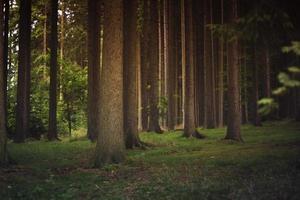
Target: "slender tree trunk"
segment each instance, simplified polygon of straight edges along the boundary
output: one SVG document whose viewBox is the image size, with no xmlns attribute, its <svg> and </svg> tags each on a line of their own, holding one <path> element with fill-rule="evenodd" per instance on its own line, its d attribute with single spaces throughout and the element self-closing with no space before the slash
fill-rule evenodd
<svg viewBox="0 0 300 200">
<path fill-rule="evenodd" d="M 241 132 L 241 122 L 240 101 L 239 78 L 239 73 L 238 46 L 238 42 L 237 37 L 228 42 L 228 110 L 227 131 L 225 139 L 230 139 L 240 141 L 242 141 Z M 229 11 L 230 19 L 229 17 L 230 23 L 235 23 L 237 16 L 237 0 L 230 0 L 230 4 L 231 6 Z"/>
<path fill-rule="evenodd" d="M 149 32 L 150 30 L 149 37 L 149 62 L 150 66 L 149 77 L 149 81 L 150 85 L 149 94 L 151 98 L 149 100 L 150 111 L 149 120 L 149 130 L 147 131 L 152 131 L 157 133 L 161 133 L 162 131 L 159 124 L 159 112 L 158 108 L 159 98 L 158 74 L 159 60 L 159 54 L 158 49 L 159 51 L 158 36 L 159 38 L 158 29 L 158 0 L 150 0 L 150 17 Z"/>
<path fill-rule="evenodd" d="M 176 96 L 176 43 L 176 38 L 175 27 L 176 23 L 175 18 L 175 5 L 174 0 L 167 0 L 168 4 L 167 9 L 168 7 L 167 17 L 168 33 L 167 37 L 168 43 L 167 49 L 168 53 L 167 58 L 168 58 L 167 67 L 167 77 L 166 81 L 167 87 L 167 97 L 168 101 L 167 118 L 167 126 L 169 130 L 175 130 L 176 120 L 175 116 L 176 114 L 175 108 L 176 106 L 175 100 Z"/>
<path fill-rule="evenodd" d="M 63 71 L 63 64 L 62 64 L 64 57 L 65 38 L 65 27 L 66 15 L 65 4 L 62 0 L 61 2 L 61 8 L 60 25 L 60 61 L 58 75 L 59 73 L 58 83 L 58 87 L 59 93 L 58 91 L 59 96 L 59 100 L 62 101 L 63 99 L 62 85 Z"/>
<path fill-rule="evenodd" d="M 252 95 L 251 104 L 251 120 L 250 118 L 251 123 L 255 126 L 260 126 L 262 125 L 258 111 L 258 107 L 259 93 L 259 88 L 258 82 L 259 84 L 258 71 L 258 54 L 256 44 L 254 44 L 253 53 L 253 60 L 254 62 L 252 68 L 252 86 L 251 97 Z"/>
<path fill-rule="evenodd" d="M 181 0 L 181 6 L 182 14 L 181 12 L 182 19 L 181 17 L 182 40 L 182 59 L 184 79 L 184 109 L 184 137 L 194 137 L 203 138 L 203 136 L 196 132 L 195 110 L 195 93 L 194 95 L 195 89 L 195 57 L 193 54 L 195 53 L 194 48 L 195 48 L 194 35 L 195 31 L 193 15 L 193 0 Z"/>
<path fill-rule="evenodd" d="M 0 51 L 0 90 L 1 88 L 0 97 L 0 114 L 1 112 L 0 121 L 0 166 L 6 165 L 8 164 L 7 143 L 7 133 L 6 124 L 5 99 L 5 95 L 4 90 L 6 90 L 5 87 L 5 83 L 4 81 L 5 77 L 5 73 L 4 48 L 4 41 L 5 39 L 3 34 L 4 30 L 4 14 L 3 10 L 4 6 L 4 0 L 0 0 Z"/>
<path fill-rule="evenodd" d="M 266 88 L 264 89 L 265 95 L 263 96 L 270 98 L 271 96 L 271 89 L 272 91 L 271 86 L 271 65 L 270 50 L 268 45 L 266 43 L 265 48 L 265 75 L 264 79 L 265 81 L 264 87 Z"/>
<path fill-rule="evenodd" d="M 224 39 L 223 34 L 222 34 L 219 40 L 219 53 L 218 51 L 219 60 L 217 74 L 217 103 L 217 108 L 216 110 L 218 118 L 217 121 L 218 122 L 217 126 L 219 127 L 223 127 L 224 125 L 224 101 Z M 221 0 L 221 23 L 219 24 L 223 25 L 224 23 L 224 0 Z"/>
<path fill-rule="evenodd" d="M 17 143 L 21 143 L 25 141 L 25 137 L 30 136 L 29 129 L 29 123 L 30 101 L 30 84 L 31 54 L 31 0 L 25 1 L 20 1 L 20 11 L 19 34 L 19 53 L 18 57 L 19 65 L 18 72 L 17 95 L 17 100 L 16 123 L 16 134 L 14 140 Z"/>
<path fill-rule="evenodd" d="M 149 1 L 147 0 L 143 0 L 143 26 L 141 42 L 141 108 L 142 112 L 141 117 L 142 130 L 144 131 L 148 130 L 149 126 L 149 34 L 149 28 L 150 18 Z"/>
<path fill-rule="evenodd" d="M 88 137 L 91 141 L 95 141 L 100 131 L 99 126 L 99 114 L 100 104 L 99 100 L 100 76 L 100 24 L 99 1 L 89 0 L 88 3 Z"/>
<path fill-rule="evenodd" d="M 208 128 L 215 128 L 215 112 L 214 114 L 215 108 L 214 110 L 215 104 L 214 94 L 215 90 L 214 85 L 213 60 L 212 54 L 213 50 L 213 45 L 212 32 L 210 27 L 207 27 L 207 25 L 212 24 L 212 16 L 211 7 L 212 5 L 211 0 L 205 0 L 204 2 L 205 14 L 205 29 L 204 46 L 205 50 L 204 51 L 205 75 L 206 88 L 205 91 L 205 99 L 206 97 L 205 104 L 206 120 L 205 127 Z"/>
<path fill-rule="evenodd" d="M 137 79 L 138 53 L 138 40 L 139 36 L 137 30 L 137 24 L 138 0 L 124 0 L 124 28 L 125 26 L 124 35 L 124 121 L 125 143 L 127 148 L 132 148 L 140 146 L 140 140 L 138 134 L 138 114 L 137 83 Z"/>
<path fill-rule="evenodd" d="M 57 130 L 57 77 L 57 56 L 58 32 L 57 28 L 58 12 L 58 0 L 51 0 L 51 25 L 50 46 L 50 78 L 50 90 L 49 97 L 50 95 L 49 108 L 49 127 L 48 134 L 47 136 L 48 140 L 54 140 L 58 139 Z"/>
<path fill-rule="evenodd" d="M 45 17 L 43 25 L 43 52 L 44 60 L 43 77 L 45 81 L 47 74 L 46 76 L 47 70 L 47 62 L 46 58 L 47 52 L 47 39 L 48 33 L 47 28 L 48 22 L 47 24 L 48 18 L 48 7 L 47 3 L 45 3 L 44 10 L 44 17 Z"/>
<path fill-rule="evenodd" d="M 8 114 L 8 109 L 7 94 L 8 82 L 7 78 L 8 74 L 8 63 L 9 59 L 10 59 L 8 55 L 9 49 L 9 21 L 10 9 L 10 5 L 9 0 L 5 0 L 4 2 L 5 7 L 4 20 L 5 18 L 4 25 L 4 54 L 3 52 L 4 58 L 4 94 L 5 112 L 5 123 L 7 127 L 8 120 L 7 118 Z"/>
<path fill-rule="evenodd" d="M 103 56 L 103 67 L 101 75 L 100 100 L 101 104 L 100 113 L 100 119 L 96 120 L 100 123 L 100 129 L 101 131 L 98 136 L 96 148 L 95 162 L 95 166 L 98 167 L 111 163 L 118 163 L 124 160 L 125 155 L 124 148 L 125 150 L 124 137 L 124 126 L 123 119 L 124 121 L 123 98 L 123 2 L 122 0 L 104 0 L 104 11 L 105 15 L 104 20 Z"/>
</svg>

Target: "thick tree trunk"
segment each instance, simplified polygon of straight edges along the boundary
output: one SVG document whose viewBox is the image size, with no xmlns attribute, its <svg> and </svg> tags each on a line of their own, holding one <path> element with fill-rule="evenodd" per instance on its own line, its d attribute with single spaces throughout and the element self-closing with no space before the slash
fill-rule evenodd
<svg viewBox="0 0 300 200">
<path fill-rule="evenodd" d="M 124 0 L 125 5 L 124 12 L 124 28 L 125 26 L 124 35 L 124 121 L 125 143 L 127 148 L 132 148 L 140 146 L 140 140 L 138 134 L 138 118 L 137 79 L 138 57 L 139 55 L 138 50 L 138 40 L 139 36 L 137 30 L 137 22 L 138 0 Z"/>
<path fill-rule="evenodd" d="M 57 130 L 57 77 L 57 57 L 58 35 L 57 25 L 58 15 L 58 0 L 51 0 L 51 25 L 50 46 L 50 90 L 49 97 L 50 95 L 49 108 L 49 127 L 48 134 L 47 136 L 48 140 L 54 140 L 58 139 Z"/>
<path fill-rule="evenodd" d="M 4 46 L 4 35 L 2 34 L 4 31 L 4 14 L 3 10 L 4 6 L 4 0 L 0 0 L 0 51 L 0 100 L 0 114 L 1 112 L 0 121 L 0 166 L 9 164 L 8 163 L 7 144 L 7 135 L 6 122 L 5 117 L 6 119 L 5 104 L 5 95 L 4 90 L 6 90 L 4 80 L 5 75 Z"/>
<path fill-rule="evenodd" d="M 167 38 L 168 42 L 167 51 L 167 56 L 168 60 L 167 65 L 167 80 L 166 78 L 167 90 L 168 107 L 167 111 L 167 126 L 169 130 L 173 130 L 175 129 L 176 121 L 176 107 L 176 99 L 175 101 L 176 95 L 176 67 L 177 69 L 176 62 L 176 35 L 175 28 L 176 30 L 175 9 L 176 9 L 175 5 L 174 0 L 167 0 L 168 5 L 167 6 L 168 11 L 167 14 L 167 23 L 168 29 L 167 34 L 168 32 Z"/>
<path fill-rule="evenodd" d="M 19 32 L 19 53 L 18 57 L 19 65 L 18 72 L 17 95 L 16 123 L 16 134 L 14 140 L 17 143 L 21 143 L 25 141 L 25 136 L 30 137 L 29 129 L 30 97 L 30 80 L 31 58 L 30 60 L 31 54 L 31 0 L 21 1 L 20 4 L 20 10 L 19 8 L 20 13 Z"/>
<path fill-rule="evenodd" d="M 149 37 L 149 63 L 150 67 L 149 76 L 149 81 L 150 85 L 149 94 L 151 98 L 149 100 L 150 111 L 149 120 L 149 127 L 148 131 L 152 131 L 157 133 L 161 133 L 162 131 L 159 124 L 159 112 L 158 108 L 159 98 L 158 73 L 159 61 L 159 51 L 158 36 L 159 38 L 158 29 L 158 0 L 150 0 L 150 15 L 149 32 L 150 30 Z"/>
<path fill-rule="evenodd" d="M 228 44 L 228 110 L 227 131 L 225 139 L 230 139 L 240 141 L 242 141 L 241 132 L 241 122 L 240 101 L 239 78 L 239 69 L 238 42 L 237 38 L 233 38 Z M 235 23 L 237 16 L 237 0 L 230 0 L 230 4 L 231 6 L 229 11 L 230 19 L 230 23 Z"/>
<path fill-rule="evenodd" d="M 99 126 L 99 114 L 100 104 L 99 100 L 100 76 L 100 25 L 99 1 L 89 0 L 88 3 L 88 137 L 91 141 L 95 141 L 100 131 Z"/>
<path fill-rule="evenodd" d="M 195 103 L 195 55 L 194 57 L 195 49 L 194 51 L 195 45 L 194 37 L 195 29 L 194 25 L 193 6 L 193 0 L 181 0 L 181 10 L 182 10 L 181 14 L 182 18 L 181 19 L 182 41 L 182 60 L 184 79 L 184 137 L 194 137 L 203 138 L 203 136 L 196 132 Z"/>
<path fill-rule="evenodd" d="M 122 0 L 104 0 L 104 11 L 105 15 L 104 20 L 103 56 L 103 67 L 101 75 L 100 98 L 101 105 L 100 112 L 100 118 L 96 121 L 101 124 L 99 127 L 101 131 L 98 136 L 96 148 L 95 162 L 95 166 L 98 167 L 111 163 L 118 163 L 124 160 L 125 155 L 124 132 L 124 126 L 123 119 L 124 121 L 123 98 L 123 2 Z"/>
</svg>

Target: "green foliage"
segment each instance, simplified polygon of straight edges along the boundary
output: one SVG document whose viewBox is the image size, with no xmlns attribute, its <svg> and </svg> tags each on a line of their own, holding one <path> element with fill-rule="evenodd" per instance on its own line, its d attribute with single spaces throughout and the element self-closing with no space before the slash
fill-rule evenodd
<svg viewBox="0 0 300 200">
<path fill-rule="evenodd" d="M 258 101 L 259 109 L 258 111 L 260 115 L 265 116 L 269 115 L 271 113 L 276 109 L 278 109 L 278 102 L 277 104 L 273 98 L 264 98 Z"/>
</svg>

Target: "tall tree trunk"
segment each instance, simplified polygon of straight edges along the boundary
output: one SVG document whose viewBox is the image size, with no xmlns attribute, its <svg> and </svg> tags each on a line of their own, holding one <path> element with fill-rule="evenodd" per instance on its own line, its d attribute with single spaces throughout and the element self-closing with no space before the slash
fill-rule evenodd
<svg viewBox="0 0 300 200">
<path fill-rule="evenodd" d="M 5 0 L 4 3 L 5 7 L 4 20 L 5 18 L 4 25 L 4 54 L 3 52 L 4 58 L 4 94 L 5 112 L 5 124 L 7 125 L 8 120 L 7 118 L 8 114 L 8 110 L 7 93 L 8 82 L 7 78 L 8 74 L 8 60 L 10 59 L 8 55 L 9 49 L 9 21 L 10 9 L 10 5 L 9 0 Z"/>
<path fill-rule="evenodd" d="M 17 95 L 16 123 L 16 134 L 14 140 L 17 143 L 21 143 L 25 141 L 25 137 L 30 136 L 29 129 L 29 124 L 30 102 L 30 80 L 31 58 L 30 60 L 31 54 L 31 0 L 21 1 L 20 4 L 20 10 L 19 8 L 20 13 L 19 32 L 19 53 L 18 57 L 19 65 L 18 72 Z"/>
<path fill-rule="evenodd" d="M 65 4 L 62 0 L 61 3 L 61 8 L 60 25 L 60 61 L 61 61 L 59 65 L 58 76 L 59 74 L 58 81 L 58 88 L 59 100 L 62 101 L 63 99 L 62 85 L 63 71 L 63 66 L 62 62 L 64 58 L 65 39 L 65 31 L 66 15 Z"/>
<path fill-rule="evenodd" d="M 4 35 L 2 34 L 4 31 L 4 14 L 3 10 L 4 6 L 4 0 L 0 0 L 0 51 L 0 90 L 1 88 L 0 95 L 0 114 L 1 112 L 0 121 L 0 166 L 8 164 L 7 143 L 7 135 L 6 122 L 5 117 L 6 119 L 5 104 L 5 95 L 4 90 L 6 90 L 4 81 L 5 73 L 4 48 Z"/>
<path fill-rule="evenodd" d="M 195 50 L 196 50 L 195 59 L 195 105 L 196 125 L 197 127 L 205 125 L 204 124 L 204 118 L 205 114 L 204 109 L 205 111 L 204 105 L 205 101 L 204 94 L 205 89 L 204 72 L 204 47 L 203 43 L 204 39 L 204 13 L 203 2 L 201 1 L 194 1 L 195 5 L 193 9 L 194 9 L 195 17 L 195 27 L 194 25 L 195 31 L 194 40 L 196 45 Z"/>
<path fill-rule="evenodd" d="M 138 119 L 137 84 L 137 79 L 138 57 L 139 56 L 138 49 L 138 40 L 139 36 L 137 30 L 137 24 L 138 0 L 124 0 L 124 29 L 125 27 L 124 34 L 124 121 L 125 143 L 127 148 L 132 148 L 140 146 L 140 140 L 138 134 Z"/>
<path fill-rule="evenodd" d="M 239 69 L 238 42 L 237 38 L 233 38 L 232 40 L 228 42 L 228 110 L 227 131 L 225 139 L 230 139 L 240 141 L 242 141 L 241 132 L 241 122 L 240 101 L 239 78 Z M 231 24 L 235 23 L 237 18 L 237 0 L 230 0 L 229 21 Z"/>
<path fill-rule="evenodd" d="M 217 77 L 217 106 L 216 111 L 218 119 L 217 120 L 217 126 L 219 127 L 223 127 L 224 123 L 224 98 L 224 38 L 223 34 L 222 34 L 219 40 L 219 50 L 218 54 L 219 60 L 218 58 L 219 64 L 218 62 Z M 220 17 L 221 19 L 220 24 L 223 25 L 224 23 L 224 0 L 221 0 L 220 4 L 222 5 L 220 7 L 221 11 Z"/>
<path fill-rule="evenodd" d="M 213 56 L 212 58 L 213 46 L 212 31 L 210 27 L 206 26 L 212 24 L 212 12 L 211 10 L 212 4 L 211 0 L 205 0 L 204 2 L 205 14 L 205 25 L 204 48 L 205 48 L 204 52 L 205 74 L 205 83 L 206 81 L 205 96 L 206 99 L 205 102 L 206 121 L 205 126 L 207 128 L 215 128 L 216 124 L 215 123 L 215 101 L 214 94 L 215 92 L 214 83 L 213 62 Z"/>
<path fill-rule="evenodd" d="M 58 17 L 58 0 L 51 0 L 51 25 L 50 46 L 50 90 L 49 97 L 50 95 L 49 108 L 49 127 L 48 134 L 47 136 L 48 140 L 54 140 L 58 139 L 57 130 L 57 77 L 57 57 L 58 35 L 57 25 Z"/>
<path fill-rule="evenodd" d="M 158 49 L 159 51 L 158 36 L 159 38 L 158 29 L 158 0 L 150 0 L 150 8 L 149 39 L 149 64 L 150 68 L 149 75 L 149 94 L 151 98 L 149 100 L 150 111 L 149 120 L 149 127 L 148 131 L 152 131 L 157 133 L 161 133 L 162 131 L 159 124 L 159 112 L 158 108 L 159 98 L 158 74 L 159 60 L 159 54 Z"/>
<path fill-rule="evenodd" d="M 124 148 L 125 150 L 124 137 L 124 125 L 123 121 L 124 117 L 123 102 L 123 2 L 122 0 L 104 0 L 104 11 L 105 15 L 104 20 L 103 56 L 103 67 L 101 75 L 100 98 L 101 105 L 100 112 L 100 119 L 96 121 L 101 125 L 99 127 L 101 131 L 98 136 L 96 148 L 95 162 L 95 166 L 99 167 L 109 163 L 118 163 L 124 160 L 125 155 Z"/>
<path fill-rule="evenodd" d="M 194 53 L 195 43 L 194 38 L 195 32 L 193 10 L 193 0 L 181 0 L 181 10 L 182 10 L 181 14 L 182 18 L 181 17 L 182 40 L 182 60 L 184 79 L 184 137 L 195 137 L 202 138 L 203 136 L 196 132 L 195 109 L 195 93 L 194 95 L 195 89 L 195 58 Z"/>
<path fill-rule="evenodd" d="M 149 5 L 149 1 L 147 0 L 143 0 L 143 9 L 143 23 L 142 27 L 143 27 L 142 33 L 141 44 L 141 81 L 140 79 L 141 85 L 141 118 L 142 130 L 144 131 L 148 130 L 149 126 L 149 32 L 150 14 Z"/>
<path fill-rule="evenodd" d="M 270 49 L 268 44 L 266 44 L 265 47 L 265 75 L 264 79 L 265 81 L 264 88 L 265 86 L 264 91 L 265 92 L 264 96 L 270 98 L 271 96 L 271 66 Z"/>
<path fill-rule="evenodd" d="M 95 141 L 100 131 L 99 126 L 99 112 L 100 106 L 99 97 L 100 91 L 99 93 L 100 83 L 100 42 L 100 12 L 99 1 L 89 0 L 88 3 L 88 137 L 91 141 Z"/>
<path fill-rule="evenodd" d="M 167 118 L 167 126 L 169 130 L 174 130 L 176 123 L 176 119 L 175 115 L 176 115 L 175 109 L 176 105 L 175 101 L 176 95 L 176 67 L 177 69 L 176 62 L 176 36 L 175 27 L 176 23 L 175 18 L 175 9 L 176 9 L 175 5 L 174 0 L 167 0 L 168 5 L 167 6 L 168 11 L 167 14 L 167 23 L 168 29 L 167 33 L 168 33 L 167 37 L 168 43 L 167 50 L 168 48 L 167 56 L 168 60 L 167 65 L 167 77 L 166 81 L 167 87 L 167 97 L 168 101 Z"/>
<path fill-rule="evenodd" d="M 250 118 L 251 123 L 255 126 L 260 126 L 262 125 L 258 111 L 259 90 L 258 86 L 259 88 L 258 82 L 259 84 L 258 71 L 258 50 L 256 44 L 254 44 L 253 53 L 253 63 L 254 61 L 252 68 L 252 87 L 251 96 L 252 96 L 250 104 L 251 106 L 251 120 Z"/>
</svg>

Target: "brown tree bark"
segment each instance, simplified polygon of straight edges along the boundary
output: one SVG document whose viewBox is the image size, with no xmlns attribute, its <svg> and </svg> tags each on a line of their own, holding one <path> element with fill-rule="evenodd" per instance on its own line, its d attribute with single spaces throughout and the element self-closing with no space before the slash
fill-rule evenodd
<svg viewBox="0 0 300 200">
<path fill-rule="evenodd" d="M 101 52 L 100 45 L 100 11 L 99 7 L 100 1 L 90 0 L 88 2 L 88 137 L 91 141 L 95 141 L 100 131 L 99 126 L 99 112 L 100 106 L 99 97 L 100 91 L 99 93 L 100 83 L 100 56 Z"/>
<path fill-rule="evenodd" d="M 239 78 L 239 72 L 238 39 L 234 38 L 230 41 L 228 41 L 228 111 L 227 130 L 226 134 L 225 139 L 229 139 L 233 140 L 242 141 L 241 132 L 241 122 L 240 101 Z M 229 23 L 235 23 L 237 18 L 237 0 L 230 0 Z"/>
<path fill-rule="evenodd" d="M 159 61 L 159 51 L 158 36 L 159 38 L 158 29 L 158 0 L 150 0 L 150 7 L 149 38 L 149 64 L 150 68 L 149 73 L 149 94 L 151 98 L 149 98 L 149 105 L 150 109 L 149 118 L 149 127 L 148 131 L 152 131 L 158 133 L 162 133 L 162 131 L 159 124 L 159 112 L 158 108 L 159 98 L 158 73 Z"/>
<path fill-rule="evenodd" d="M 253 51 L 253 63 L 254 61 L 252 68 L 252 78 L 251 93 L 250 112 L 251 110 L 250 118 L 250 122 L 255 126 L 261 126 L 261 120 L 258 111 L 259 90 L 259 81 L 258 72 L 259 68 L 258 63 L 258 50 L 256 44 L 254 44 Z"/>
<path fill-rule="evenodd" d="M 143 16 L 142 33 L 141 42 L 140 40 L 141 46 L 141 67 L 140 74 L 141 80 L 140 78 L 141 88 L 141 121 L 142 129 L 143 131 L 147 131 L 149 127 L 149 37 L 150 39 L 149 32 L 150 14 L 149 5 L 149 1 L 147 0 L 143 0 Z"/>
<path fill-rule="evenodd" d="M 114 163 L 118 163 L 124 160 L 125 155 L 124 132 L 123 87 L 123 15 L 124 17 L 123 8 L 124 0 L 104 0 L 104 27 L 103 50 L 103 68 L 101 73 L 100 98 L 101 105 L 100 112 L 100 119 L 98 119 L 96 123 L 100 123 L 99 127 L 101 131 L 98 136 L 96 148 L 95 161 L 95 167 L 100 167 L 105 164 Z"/>
<path fill-rule="evenodd" d="M 53 140 L 57 140 L 58 139 L 57 128 L 57 88 L 58 90 L 57 83 L 57 58 L 58 36 L 57 24 L 58 18 L 58 0 L 51 0 L 51 24 L 50 45 L 50 88 L 49 95 L 50 99 L 49 104 L 49 128 L 47 137 L 49 141 Z"/>
<path fill-rule="evenodd" d="M 196 127 L 195 104 L 195 55 L 194 57 L 195 49 L 194 51 L 195 46 L 194 35 L 195 32 L 193 10 L 193 0 L 181 0 L 181 10 L 182 10 L 181 14 L 182 18 L 181 17 L 182 40 L 182 60 L 184 79 L 184 137 L 192 137 L 203 138 L 203 136 L 196 132 Z"/>
<path fill-rule="evenodd" d="M 29 127 L 30 100 L 30 80 L 31 58 L 30 60 L 31 54 L 31 0 L 21 1 L 19 10 L 20 14 L 19 29 L 19 52 L 18 59 L 19 65 L 18 72 L 17 95 L 16 121 L 16 134 L 14 140 L 17 143 L 21 143 L 25 141 L 25 137 L 30 136 Z"/>
<path fill-rule="evenodd" d="M 175 9 L 176 9 L 175 5 L 174 0 L 167 0 L 167 10 L 168 8 L 167 17 L 167 30 L 168 28 L 167 35 L 168 44 L 167 49 L 167 60 L 168 58 L 167 67 L 167 80 L 166 78 L 167 90 L 168 107 L 167 111 L 167 126 L 169 130 L 173 130 L 175 129 L 176 121 L 176 88 L 176 67 L 177 69 L 176 62 L 176 35 L 175 28 L 176 30 Z"/>
<path fill-rule="evenodd" d="M 206 118 L 205 127 L 208 128 L 216 128 L 215 117 L 215 80 L 214 73 L 213 52 L 213 37 L 211 28 L 206 25 L 208 25 L 212 24 L 212 1 L 210 0 L 204 0 L 204 6 L 205 12 L 204 16 L 205 20 L 205 24 L 204 47 L 205 48 L 204 52 L 205 74 L 205 83 L 206 81 L 205 96 L 206 100 L 205 101 L 205 108 Z"/>
<path fill-rule="evenodd" d="M 138 41 L 139 35 L 137 31 L 137 24 L 138 0 L 124 0 L 124 29 L 125 27 L 124 34 L 124 123 L 125 141 L 126 147 L 131 149 L 140 146 L 140 141 L 138 133 L 138 118 L 137 79 L 137 74 L 139 50 L 138 46 L 139 40 Z"/>
<path fill-rule="evenodd" d="M 5 95 L 4 90 L 6 90 L 5 87 L 4 79 L 5 75 L 5 71 L 4 50 L 4 35 L 2 34 L 4 31 L 4 8 L 4 0 L 0 0 L 0 51 L 0 90 L 1 88 L 0 95 L 0 114 L 1 112 L 0 121 L 0 166 L 6 165 L 8 164 L 7 143 L 7 133 L 6 124 L 5 99 Z"/>
<path fill-rule="evenodd" d="M 8 67 L 8 63 L 9 59 L 10 59 L 8 54 L 9 50 L 9 23 L 10 9 L 10 5 L 9 0 L 4 0 L 4 5 L 5 9 L 4 16 L 4 53 L 4 89 L 5 107 L 5 124 L 7 125 L 8 106 L 7 101 L 7 86 Z"/>
<path fill-rule="evenodd" d="M 216 107 L 217 127 L 223 127 L 224 125 L 224 99 L 224 38 L 223 33 L 220 38 L 218 40 L 218 67 L 216 73 L 217 82 L 216 97 Z M 220 0 L 220 24 L 223 25 L 224 23 L 224 0 Z"/>
</svg>

